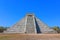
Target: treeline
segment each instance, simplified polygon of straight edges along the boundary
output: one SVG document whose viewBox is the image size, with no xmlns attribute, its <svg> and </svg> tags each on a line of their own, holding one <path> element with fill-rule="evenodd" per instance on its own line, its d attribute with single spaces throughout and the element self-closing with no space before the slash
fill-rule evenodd
<svg viewBox="0 0 60 40">
<path fill-rule="evenodd" d="M 54 26 L 53 28 L 56 32 L 57 30 L 57 33 L 60 33 L 60 27 L 58 26 Z"/>
<path fill-rule="evenodd" d="M 7 29 L 9 27 L 6 27 L 0 26 L 0 33 L 1 33 Z"/>
</svg>

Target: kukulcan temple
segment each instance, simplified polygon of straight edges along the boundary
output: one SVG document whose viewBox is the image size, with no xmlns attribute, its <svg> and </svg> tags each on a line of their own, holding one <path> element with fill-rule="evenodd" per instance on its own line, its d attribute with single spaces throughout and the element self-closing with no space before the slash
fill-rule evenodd
<svg viewBox="0 0 60 40">
<path fill-rule="evenodd" d="M 50 28 L 45 24 L 43 23 L 45 22 L 43 22 L 39 19 L 33 14 L 26 14 L 26 16 L 19 21 L 11 27 L 9 28 L 5 31 L 3 32 L 6 33 L 17 33 L 30 34 L 39 34 L 37 33 L 42 34 L 48 33 L 46 34 L 51 33 L 56 33 L 56 31 Z"/>
</svg>

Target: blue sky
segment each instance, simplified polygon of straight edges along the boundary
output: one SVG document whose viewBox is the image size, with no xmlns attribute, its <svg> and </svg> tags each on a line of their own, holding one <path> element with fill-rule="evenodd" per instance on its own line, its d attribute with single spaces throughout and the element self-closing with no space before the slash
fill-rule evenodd
<svg viewBox="0 0 60 40">
<path fill-rule="evenodd" d="M 51 27 L 54 26 L 60 26 L 60 1 L 58 0 L 0 0 L 0 26 L 8 26 L 9 27 L 13 25 L 20 20 L 26 15 L 26 13 L 30 12 L 33 13 L 40 19 L 49 26 Z"/>
</svg>

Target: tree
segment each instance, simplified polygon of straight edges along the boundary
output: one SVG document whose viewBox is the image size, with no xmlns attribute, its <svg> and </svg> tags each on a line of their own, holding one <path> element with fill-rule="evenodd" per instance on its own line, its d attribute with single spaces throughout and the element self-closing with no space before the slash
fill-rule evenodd
<svg viewBox="0 0 60 40">
<path fill-rule="evenodd" d="M 8 28 L 6 27 L 0 26 L 0 33 L 1 33 Z"/>
<path fill-rule="evenodd" d="M 59 26 L 54 26 L 53 29 L 59 33 L 60 33 L 60 29 Z"/>
</svg>

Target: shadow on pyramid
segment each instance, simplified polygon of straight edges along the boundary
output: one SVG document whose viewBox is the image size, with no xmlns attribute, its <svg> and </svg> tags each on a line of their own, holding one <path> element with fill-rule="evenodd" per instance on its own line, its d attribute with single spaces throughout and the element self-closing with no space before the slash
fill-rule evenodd
<svg viewBox="0 0 60 40">
<path fill-rule="evenodd" d="M 18 33 L 31 34 L 41 34 L 42 33 L 43 34 L 48 33 L 46 34 L 53 33 L 58 33 L 56 31 L 50 28 L 40 20 L 37 18 L 32 14 L 27 14 L 22 20 L 16 23 L 16 24 L 9 28 L 5 31 L 3 32 L 6 33 Z"/>
</svg>

